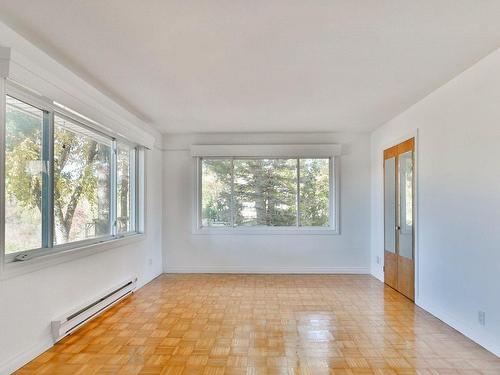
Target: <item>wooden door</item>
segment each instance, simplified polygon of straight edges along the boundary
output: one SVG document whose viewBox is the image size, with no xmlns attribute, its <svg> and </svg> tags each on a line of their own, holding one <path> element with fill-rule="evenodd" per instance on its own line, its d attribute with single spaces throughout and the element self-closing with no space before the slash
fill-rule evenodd
<svg viewBox="0 0 500 375">
<path fill-rule="evenodd" d="M 385 283 L 414 301 L 414 197 L 415 193 L 414 172 L 414 140 L 413 138 L 384 151 L 384 273 Z"/>
</svg>

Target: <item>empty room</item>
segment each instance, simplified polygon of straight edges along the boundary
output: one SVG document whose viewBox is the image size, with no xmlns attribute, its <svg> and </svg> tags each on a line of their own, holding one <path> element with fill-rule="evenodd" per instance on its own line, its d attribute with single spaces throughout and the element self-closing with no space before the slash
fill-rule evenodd
<svg viewBox="0 0 500 375">
<path fill-rule="evenodd" d="M 93 374 L 228 375 L 332 375 L 345 374 L 500 375 L 500 173 L 500 1 L 496 0 L 219 0 L 0 0 L 0 374 L 88 375 Z"/>
</svg>

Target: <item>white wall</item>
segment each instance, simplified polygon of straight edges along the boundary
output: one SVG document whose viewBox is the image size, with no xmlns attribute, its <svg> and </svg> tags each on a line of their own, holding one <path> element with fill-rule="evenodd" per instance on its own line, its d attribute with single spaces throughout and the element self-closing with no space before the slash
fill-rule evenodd
<svg viewBox="0 0 500 375">
<path fill-rule="evenodd" d="M 138 276 L 138 287 L 143 285 L 162 273 L 161 241 L 162 237 L 161 221 L 162 213 L 161 201 L 162 179 L 161 173 L 162 153 L 159 149 L 147 152 L 147 185 L 146 236 L 144 240 L 125 246 L 112 249 L 30 273 L 0 281 L 0 374 L 9 373 L 51 346 L 52 340 L 50 329 L 50 321 L 74 308 L 79 306 L 131 276 Z M 148 265 L 151 258 L 152 265 Z"/>
<path fill-rule="evenodd" d="M 500 146 L 500 51 L 496 51 L 376 131 L 372 135 L 372 217 L 371 262 L 372 274 L 383 280 L 382 264 L 376 264 L 376 256 L 383 258 L 383 150 L 413 135 L 418 128 L 417 158 L 418 178 L 418 214 L 417 303 L 430 312 L 467 335 L 500 356 Z M 478 310 L 486 311 L 486 327 L 478 325 Z"/>
<path fill-rule="evenodd" d="M 151 146 L 154 150 L 146 152 L 145 237 L 139 241 L 100 251 L 91 255 L 87 252 L 73 254 L 86 256 L 14 276 L 2 271 L 0 279 L 0 374 L 9 373 L 35 357 L 52 345 L 50 326 L 52 320 L 85 303 L 132 276 L 136 276 L 140 287 L 162 273 L 162 167 L 161 137 L 158 131 L 126 111 L 31 43 L 0 22 L 0 45 L 12 48 L 11 54 L 9 78 L 35 90 L 49 98 L 54 99 L 98 121 L 130 139 Z M 26 263 L 26 267 L 33 268 L 33 263 Z M 157 147 L 152 147 L 156 140 Z"/>
<path fill-rule="evenodd" d="M 164 228 L 164 250 L 165 260 L 164 271 L 169 272 L 334 272 L 367 273 L 369 269 L 369 179 L 370 156 L 369 134 L 229 134 L 170 135 L 164 138 L 164 203 L 165 207 Z M 193 211 L 195 180 L 194 160 L 190 155 L 188 149 L 190 144 L 246 144 L 269 143 L 341 143 L 343 148 L 340 164 L 341 184 L 340 235 L 221 235 L 193 234 Z"/>
</svg>

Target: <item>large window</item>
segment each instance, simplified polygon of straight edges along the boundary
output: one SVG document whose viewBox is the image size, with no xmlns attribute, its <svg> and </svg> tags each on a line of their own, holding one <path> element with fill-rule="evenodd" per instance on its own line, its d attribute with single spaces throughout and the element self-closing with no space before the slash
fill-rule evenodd
<svg viewBox="0 0 500 375">
<path fill-rule="evenodd" d="M 5 253 L 13 253 L 29 249 L 42 247 L 42 191 L 44 183 L 42 168 L 42 153 L 44 112 L 28 104 L 8 96 L 6 99 L 5 158 Z"/>
<path fill-rule="evenodd" d="M 199 227 L 286 227 L 335 228 L 335 212 L 333 158 L 216 158 L 199 158 L 200 178 Z"/>
<path fill-rule="evenodd" d="M 91 127 L 85 119 L 52 106 L 30 98 L 29 94 L 19 94 L 5 95 L 5 198 L 4 202 L 5 222 L 5 252 L 7 260 L 11 260 L 21 253 L 39 254 L 80 246 L 82 242 L 89 243 L 98 242 L 137 232 L 137 197 L 138 185 L 137 172 L 138 148 L 124 140 L 118 140 Z"/>
<path fill-rule="evenodd" d="M 54 141 L 54 240 L 55 245 L 106 235 L 111 235 L 110 213 L 111 209 L 111 153 L 112 141 L 80 126 L 74 122 L 59 116 L 55 116 Z"/>
</svg>

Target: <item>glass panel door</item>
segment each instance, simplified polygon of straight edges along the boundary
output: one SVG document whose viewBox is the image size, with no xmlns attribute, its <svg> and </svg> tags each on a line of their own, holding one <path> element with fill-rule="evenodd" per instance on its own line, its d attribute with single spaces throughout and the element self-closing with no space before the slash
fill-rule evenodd
<svg viewBox="0 0 500 375">
<path fill-rule="evenodd" d="M 384 270 L 384 282 L 409 298 L 414 300 L 414 175 L 414 139 L 410 139 L 384 151 Z"/>
<path fill-rule="evenodd" d="M 396 158 L 394 157 L 385 160 L 385 171 L 384 182 L 385 186 L 384 193 L 384 212 L 385 242 L 385 250 L 395 254 L 396 250 L 396 174 Z"/>
<path fill-rule="evenodd" d="M 413 260 L 413 151 L 408 151 L 398 156 L 399 161 L 398 165 L 399 185 L 399 238 L 399 255 Z"/>
</svg>

